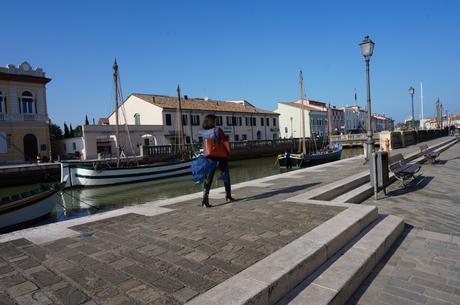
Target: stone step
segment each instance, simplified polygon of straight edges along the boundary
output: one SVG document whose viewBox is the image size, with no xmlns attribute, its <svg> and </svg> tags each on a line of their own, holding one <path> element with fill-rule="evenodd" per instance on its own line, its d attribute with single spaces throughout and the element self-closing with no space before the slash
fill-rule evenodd
<svg viewBox="0 0 460 305">
<path fill-rule="evenodd" d="M 260 261 L 188 302 L 187 305 L 207 305 L 224 304 L 228 305 L 257 304 L 274 304 L 293 289 L 305 278 L 311 274 L 352 240 L 378 218 L 377 207 L 356 205 L 346 209 L 334 217 Z"/>
<path fill-rule="evenodd" d="M 356 188 L 370 180 L 368 171 L 364 171 L 356 174 L 333 182 L 313 189 L 294 197 L 291 197 L 290 200 L 294 200 L 298 197 L 303 199 L 324 200 L 330 200 L 347 192 L 352 189 Z"/>
<path fill-rule="evenodd" d="M 323 305 L 340 305 L 345 303 L 368 275 L 401 234 L 404 228 L 404 223 L 402 219 L 398 217 L 389 215 L 385 217 L 381 215 L 378 219 L 359 235 L 348 245 L 340 251 L 277 303 L 277 305 L 298 305 L 302 304 Z"/>
</svg>

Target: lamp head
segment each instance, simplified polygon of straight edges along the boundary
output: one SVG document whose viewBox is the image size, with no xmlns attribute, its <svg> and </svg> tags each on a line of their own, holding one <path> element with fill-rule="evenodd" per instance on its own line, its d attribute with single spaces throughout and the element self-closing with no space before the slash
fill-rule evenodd
<svg viewBox="0 0 460 305">
<path fill-rule="evenodd" d="M 410 87 L 408 90 L 409 94 L 413 95 L 415 93 L 415 89 L 411 86 Z"/>
<path fill-rule="evenodd" d="M 368 59 L 372 56 L 374 47 L 374 42 L 368 37 L 370 36 L 365 36 L 365 37 L 361 43 L 360 44 L 361 51 L 363 56 L 367 59 Z"/>
</svg>

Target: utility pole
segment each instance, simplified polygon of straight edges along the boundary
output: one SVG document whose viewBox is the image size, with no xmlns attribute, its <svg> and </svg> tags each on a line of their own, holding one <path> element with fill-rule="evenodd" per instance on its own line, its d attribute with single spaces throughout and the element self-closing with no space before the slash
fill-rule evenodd
<svg viewBox="0 0 460 305">
<path fill-rule="evenodd" d="M 420 86 L 421 94 L 420 92 L 421 106 L 421 111 L 420 126 L 423 130 L 424 128 L 424 110 L 423 106 L 424 108 L 423 97 L 423 86 L 422 82 L 420 82 Z"/>
<path fill-rule="evenodd" d="M 303 79 L 303 74 L 301 69 L 300 71 L 299 77 L 300 87 L 301 107 L 301 128 L 302 146 L 302 150 L 303 154 L 306 154 L 305 132 L 305 122 L 304 103 L 304 98 Z"/>
<path fill-rule="evenodd" d="M 116 59 L 115 60 L 113 67 L 113 71 L 114 69 L 113 75 L 115 90 L 115 106 L 116 126 L 116 151 L 117 165 L 117 169 L 120 165 L 120 150 L 119 123 L 119 102 L 118 98 L 119 98 L 118 77 L 118 67 Z"/>
</svg>

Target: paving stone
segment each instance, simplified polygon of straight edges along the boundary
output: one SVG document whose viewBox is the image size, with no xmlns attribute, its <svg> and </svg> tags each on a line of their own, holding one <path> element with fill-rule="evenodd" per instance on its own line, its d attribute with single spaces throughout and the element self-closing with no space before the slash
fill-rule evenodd
<svg viewBox="0 0 460 305">
<path fill-rule="evenodd" d="M 115 269 L 109 265 L 105 264 L 99 264 L 97 265 L 93 265 L 89 267 L 89 271 L 90 270 L 103 279 L 115 285 L 125 281 L 131 278 L 127 275 Z"/>
<path fill-rule="evenodd" d="M 40 262 L 46 260 L 46 255 L 47 255 L 46 251 L 42 248 L 38 246 L 31 244 L 33 245 L 22 248 L 22 251 L 33 257 Z"/>
<path fill-rule="evenodd" d="M 62 278 L 50 271 L 38 271 L 40 272 L 32 273 L 31 275 L 38 284 L 41 287 L 45 287 L 56 283 L 62 280 Z"/>
<path fill-rule="evenodd" d="M 123 269 L 123 271 L 129 274 L 135 278 L 143 281 L 147 283 L 151 283 L 161 278 L 161 274 L 158 273 L 152 270 L 147 269 L 144 267 L 137 265 L 132 265 Z"/>
<path fill-rule="evenodd" d="M 4 259 L 8 260 L 12 258 L 19 257 L 24 255 L 25 254 L 16 247 L 8 244 L 0 248 L 0 257 L 4 258 Z"/>
<path fill-rule="evenodd" d="M 10 299 L 8 295 L 4 294 L 1 291 L 0 293 L 0 305 L 16 305 L 14 301 Z"/>
<path fill-rule="evenodd" d="M 20 296 L 16 298 L 16 302 L 20 305 L 48 305 L 53 303 L 43 292 L 39 291 Z"/>
<path fill-rule="evenodd" d="M 11 265 L 3 265 L 1 266 L 0 264 L 0 277 L 2 277 L 2 276 L 11 272 L 15 270 L 14 269 Z"/>
<path fill-rule="evenodd" d="M 89 299 L 86 295 L 76 288 L 71 286 L 67 286 L 63 288 L 54 292 L 55 296 L 65 305 L 79 305 L 87 301 Z"/>
<path fill-rule="evenodd" d="M 195 291 L 194 290 L 187 287 L 183 287 L 183 288 L 175 292 L 173 295 L 179 302 L 184 303 L 199 294 Z"/>
<path fill-rule="evenodd" d="M 21 239 L 12 240 L 8 243 L 10 243 L 15 246 L 20 248 L 23 247 L 27 246 L 32 245 L 32 242 L 24 238 L 19 238 Z"/>
<path fill-rule="evenodd" d="M 136 279 L 130 279 L 117 285 L 118 288 L 123 291 L 127 291 L 131 289 L 142 285 L 143 283 L 140 281 Z"/>
<path fill-rule="evenodd" d="M 3 286 L 7 288 L 23 283 L 27 281 L 22 275 L 18 273 L 16 273 L 0 278 L 0 287 Z"/>
<path fill-rule="evenodd" d="M 87 292 L 89 292 L 93 293 L 102 289 L 106 286 L 106 281 L 103 280 L 96 275 L 92 273 L 85 270 L 75 270 L 75 272 L 67 273 L 66 275 L 72 280 L 76 283 L 83 287 Z"/>
<path fill-rule="evenodd" d="M 127 295 L 139 301 L 143 304 L 151 304 L 161 296 L 159 292 L 145 285 L 142 285 L 131 289 L 127 291 Z"/>
<path fill-rule="evenodd" d="M 14 286 L 12 286 L 7 290 L 9 295 L 13 298 L 29 293 L 38 289 L 38 288 L 36 285 L 29 281 L 28 281 Z"/>
<path fill-rule="evenodd" d="M 161 278 L 156 281 L 151 283 L 152 286 L 156 287 L 165 292 L 169 294 L 170 294 L 184 287 L 185 286 L 176 280 L 163 275 Z"/>
</svg>

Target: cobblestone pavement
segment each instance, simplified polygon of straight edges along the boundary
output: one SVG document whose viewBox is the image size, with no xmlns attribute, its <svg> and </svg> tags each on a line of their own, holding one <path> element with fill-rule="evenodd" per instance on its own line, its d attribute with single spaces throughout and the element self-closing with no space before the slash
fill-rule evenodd
<svg viewBox="0 0 460 305">
<path fill-rule="evenodd" d="M 330 181 L 331 169 L 340 168 L 333 178 L 340 179 L 364 168 L 361 159 L 346 160 L 342 165 L 329 165 L 309 171 L 296 173 L 295 179 L 285 177 L 266 182 L 263 186 L 255 187 L 246 186 L 235 190 L 235 196 L 241 200 L 227 204 L 221 199 L 213 199 L 214 208 L 202 209 L 197 199 L 166 206 L 173 211 L 160 215 L 151 217 L 135 214 L 127 214 L 76 226 L 71 229 L 82 232 L 81 236 L 61 239 L 47 244 L 37 245 L 25 239 L 20 239 L 0 244 L 0 304 L 114 304 L 181 304 L 227 279 L 282 247 L 340 212 L 343 208 L 281 202 L 285 199 Z"/>
<path fill-rule="evenodd" d="M 424 164 L 418 181 L 416 181 L 408 188 L 403 191 L 398 183 L 393 184 L 389 190 L 388 197 L 378 201 L 370 199 L 365 204 L 377 205 L 380 213 L 386 213 L 403 217 L 407 225 L 403 236 L 350 300 L 349 304 L 460 304 L 460 153 L 460 144 L 458 143 L 441 154 L 439 164 Z"/>
</svg>

